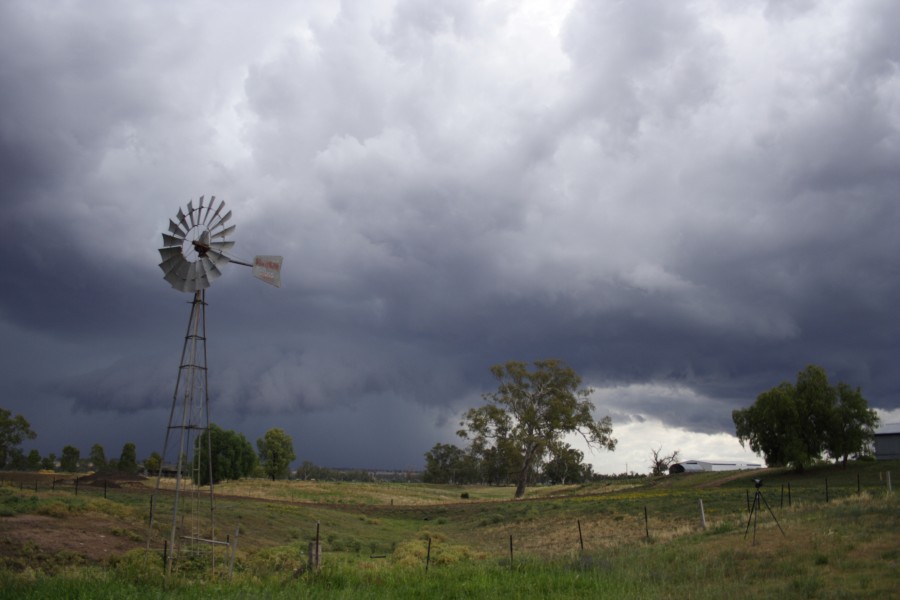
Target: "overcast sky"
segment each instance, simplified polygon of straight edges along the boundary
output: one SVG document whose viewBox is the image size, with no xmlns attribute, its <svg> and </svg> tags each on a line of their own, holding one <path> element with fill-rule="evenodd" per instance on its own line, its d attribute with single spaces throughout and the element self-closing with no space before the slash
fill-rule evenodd
<svg viewBox="0 0 900 600">
<path fill-rule="evenodd" d="M 563 359 L 593 388 L 597 416 L 611 415 L 619 449 L 586 456 L 599 472 L 648 471 L 651 448 L 681 450 L 682 458 L 759 460 L 737 443 L 730 413 L 812 363 L 855 387 L 890 421 L 900 421 L 900 5 L 895 0 L 664 1 L 452 0 L 93 2 L 6 0 L 0 4 L 0 358 L 0 405 L 31 421 L 42 454 L 101 443 L 110 457 L 132 440 L 141 459 L 162 447 L 192 297 L 164 282 L 158 251 L 169 221 L 189 200 L 216 195 L 234 212 L 236 255 L 284 254 L 283 289 L 268 286 L 233 264 L 206 294 L 212 421 L 255 440 L 273 426 L 292 434 L 298 458 L 331 467 L 422 468 L 424 453 L 438 442 L 462 443 L 454 434 L 461 415 L 495 387 L 488 367 L 510 360 Z"/>
</svg>

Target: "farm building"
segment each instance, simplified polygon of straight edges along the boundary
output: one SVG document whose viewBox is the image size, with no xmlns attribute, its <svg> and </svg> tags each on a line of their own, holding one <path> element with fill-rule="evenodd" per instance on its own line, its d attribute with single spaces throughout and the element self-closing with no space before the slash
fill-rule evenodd
<svg viewBox="0 0 900 600">
<path fill-rule="evenodd" d="M 751 463 L 735 461 L 711 461 L 689 460 L 674 464 L 669 467 L 669 473 L 674 474 L 678 473 L 744 470 L 765 468 L 763 464 L 757 463 Z"/>
<path fill-rule="evenodd" d="M 900 459 L 900 423 L 884 424 L 876 430 L 874 439 L 875 455 L 876 459 L 881 460 L 896 460 Z"/>
</svg>

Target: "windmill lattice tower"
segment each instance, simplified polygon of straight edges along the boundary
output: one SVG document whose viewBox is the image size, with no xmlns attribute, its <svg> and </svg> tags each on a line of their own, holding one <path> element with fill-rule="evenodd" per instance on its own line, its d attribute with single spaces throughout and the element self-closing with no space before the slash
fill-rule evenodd
<svg viewBox="0 0 900 600">
<path fill-rule="evenodd" d="M 163 233 L 163 247 L 159 249 L 164 277 L 176 290 L 193 294 L 190 315 L 179 364 L 179 368 L 152 501 L 147 546 L 149 550 L 153 533 L 154 517 L 161 496 L 160 491 L 164 472 L 174 470 L 174 490 L 172 495 L 171 526 L 165 543 L 166 574 L 171 574 L 175 559 L 186 552 L 194 555 L 209 550 L 211 569 L 215 569 L 215 547 L 226 543 L 217 540 L 215 533 L 215 506 L 208 384 L 205 290 L 222 274 L 219 267 L 229 263 L 253 267 L 254 276 L 277 287 L 281 286 L 280 275 L 282 256 L 257 256 L 252 264 L 231 257 L 227 253 L 236 243 L 228 238 L 237 227 L 228 224 L 232 215 L 231 211 L 224 212 L 225 203 L 212 197 L 206 205 L 201 195 L 196 207 L 189 200 L 186 212 L 179 208 L 176 218 L 169 221 L 168 233 Z"/>
</svg>

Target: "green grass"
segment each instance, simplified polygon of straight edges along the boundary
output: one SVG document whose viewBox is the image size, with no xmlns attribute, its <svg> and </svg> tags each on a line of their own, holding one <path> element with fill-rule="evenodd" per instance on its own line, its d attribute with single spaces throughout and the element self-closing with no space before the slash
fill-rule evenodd
<svg viewBox="0 0 900 600">
<path fill-rule="evenodd" d="M 896 495 L 886 496 L 880 474 L 887 470 L 900 471 L 896 463 L 854 463 L 850 468 L 816 467 L 801 475 L 787 471 L 765 470 L 762 491 L 786 533 L 783 537 L 766 509 L 757 517 L 756 544 L 747 535 L 747 497 L 756 492 L 751 479 L 761 474 L 700 474 L 658 479 L 530 489 L 527 499 L 511 502 L 512 488 L 254 481 L 218 486 L 216 508 L 219 537 L 240 531 L 234 576 L 229 581 L 223 572 L 225 560 L 219 560 L 219 575 L 210 576 L 207 562 L 183 563 L 175 577 L 164 578 L 159 545 L 147 556 L 141 548 L 102 563 L 91 564 L 69 554 L 49 557 L 27 546 L 0 571 L 0 598 L 251 598 L 398 598 L 542 597 L 603 598 L 763 598 L 885 598 L 900 590 L 900 545 L 896 536 L 900 523 Z M 146 492 L 118 490 L 107 499 L 95 490 L 75 497 L 71 490 L 43 491 L 0 487 L 0 542 L 3 519 L 31 513 L 62 519 L 89 518 L 94 512 L 116 517 L 126 538 L 145 527 L 148 499 Z M 324 554 L 323 569 L 306 573 L 306 547 L 318 527 Z M 709 528 L 699 529 L 699 499 L 703 500 Z M 782 505 L 781 488 L 791 487 L 791 506 Z M 164 496 L 158 508 L 165 515 L 172 507 Z M 829 502 L 825 501 L 824 478 L 828 478 Z M 458 497 L 468 490 L 470 500 Z"/>
</svg>

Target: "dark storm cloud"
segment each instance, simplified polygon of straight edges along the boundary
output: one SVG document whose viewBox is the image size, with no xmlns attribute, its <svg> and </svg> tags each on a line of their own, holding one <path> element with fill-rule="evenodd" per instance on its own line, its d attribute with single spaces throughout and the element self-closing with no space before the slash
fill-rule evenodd
<svg viewBox="0 0 900 600">
<path fill-rule="evenodd" d="M 387 2 L 272 4 L 267 11 L 199 2 L 173 6 L 110 3 L 92 13 L 71 5 L 10 2 L 0 8 L 0 175 L 5 219 L 0 223 L 2 355 L 21 369 L 0 383 L 17 412 L 36 396 L 85 421 L 156 414 L 170 402 L 190 299 L 163 282 L 156 249 L 169 218 L 190 199 L 215 193 L 235 211 L 237 255 L 285 254 L 283 289 L 268 288 L 233 264 L 207 294 L 211 385 L 219 422 L 258 437 L 274 419 L 324 444 L 319 428 L 346 426 L 393 463 L 405 462 L 383 440 L 451 441 L 457 415 L 493 386 L 487 367 L 512 359 L 563 358 L 597 390 L 598 415 L 610 413 L 622 426 L 652 423 L 708 434 L 732 431 L 731 411 L 813 362 L 824 366 L 832 377 L 860 386 L 874 407 L 898 408 L 900 385 L 893 366 L 898 337 L 900 166 L 900 45 L 890 27 L 900 16 L 896 3 L 531 2 L 504 4 Z M 330 455 L 351 463 L 353 448 L 333 448 Z"/>
</svg>

